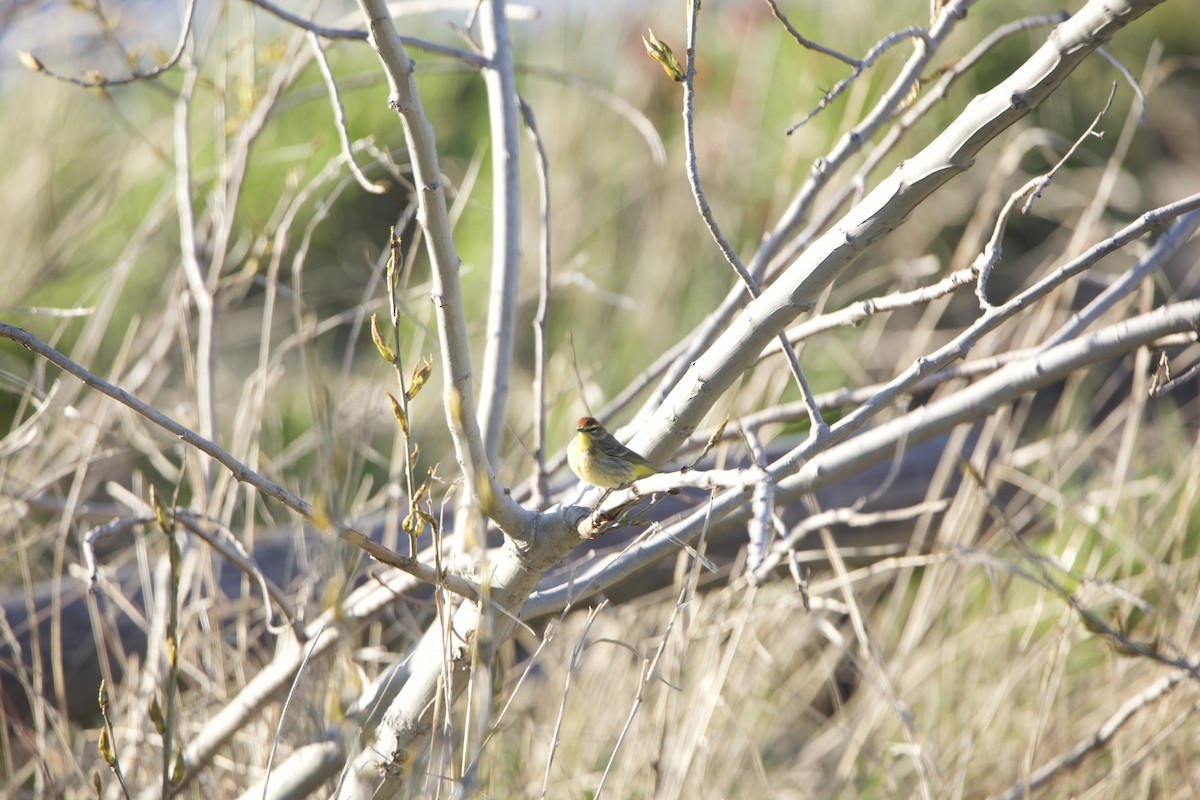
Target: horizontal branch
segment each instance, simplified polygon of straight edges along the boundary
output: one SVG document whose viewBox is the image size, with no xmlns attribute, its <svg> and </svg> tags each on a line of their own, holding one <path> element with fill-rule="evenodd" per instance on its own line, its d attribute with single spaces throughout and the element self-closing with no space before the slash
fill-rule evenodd
<svg viewBox="0 0 1200 800">
<path fill-rule="evenodd" d="M 932 402 L 818 454 L 797 469 L 780 475 L 775 464 L 769 469 L 777 482 L 776 503 L 783 506 L 893 456 L 903 448 L 910 448 L 961 425 L 977 421 L 1023 395 L 1053 383 L 1078 370 L 1116 358 L 1173 333 L 1200 330 L 1200 299 L 1170 305 L 1104 328 L 1088 336 L 1059 345 L 1010 364 L 950 396 Z M 600 592 L 656 562 L 677 552 L 681 542 L 692 543 L 706 527 L 747 512 L 749 505 L 749 488 L 736 488 L 724 492 L 677 523 L 572 575 L 568 582 L 539 589 L 522 608 L 522 618 L 542 617 Z M 667 473 L 647 477 L 636 484 L 641 493 L 667 491 L 678 483 L 679 474 Z M 578 520 L 581 539 L 592 535 L 592 514 Z M 615 506 L 629 499 L 626 492 L 610 496 L 609 505 Z"/>
</svg>

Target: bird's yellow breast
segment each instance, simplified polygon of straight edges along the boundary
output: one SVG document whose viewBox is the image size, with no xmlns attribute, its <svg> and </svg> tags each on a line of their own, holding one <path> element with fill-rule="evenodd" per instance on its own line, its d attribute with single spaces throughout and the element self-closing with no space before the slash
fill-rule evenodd
<svg viewBox="0 0 1200 800">
<path fill-rule="evenodd" d="M 620 453 L 613 455 L 606 453 L 601 443 L 580 430 L 567 447 L 568 464 L 577 476 L 588 483 L 605 488 L 617 488 L 631 482 L 635 479 L 658 472 L 639 456 L 631 451 L 627 451 L 629 457 L 623 457 Z"/>
</svg>

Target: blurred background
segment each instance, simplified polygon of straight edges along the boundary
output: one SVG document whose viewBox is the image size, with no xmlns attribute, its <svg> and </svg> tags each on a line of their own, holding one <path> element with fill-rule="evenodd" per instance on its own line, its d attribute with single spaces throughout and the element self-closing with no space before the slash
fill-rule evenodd
<svg viewBox="0 0 1200 800">
<path fill-rule="evenodd" d="M 770 585 L 754 596 L 718 590 L 688 606 L 645 711 L 620 752 L 613 797 L 898 796 L 980 796 L 1002 788 L 1093 729 L 1112 711 L 1113 692 L 1157 676 L 1162 668 L 1121 658 L 1083 633 L 1053 591 L 970 560 L 921 578 L 930 561 L 892 567 L 858 586 L 873 645 L 856 650 L 850 625 L 807 615 L 792 585 Z M 234 214 L 217 297 L 217 440 L 271 478 L 349 519 L 394 505 L 399 439 L 385 393 L 396 380 L 369 342 L 369 314 L 388 315 L 383 274 L 388 228 L 395 225 L 406 250 L 400 341 L 406 366 L 433 354 L 434 380 L 412 407 L 421 468 L 437 470 L 439 495 L 451 489 L 456 466 L 444 428 L 428 268 L 412 211 L 405 145 L 374 54 L 360 41 L 324 41 L 361 167 L 393 190 L 368 194 L 342 166 L 331 104 L 310 49 L 287 24 L 246 2 L 197 9 L 197 44 L 184 56 L 204 63 L 188 119 L 198 249 Z M 166 61 L 179 35 L 181 8 L 157 3 L 9 2 L 0 11 L 0 320 L 28 329 L 70 357 L 186 424 L 195 425 L 193 327 L 185 302 L 176 195 L 176 71 L 125 86 L 82 88 L 22 65 L 20 50 L 62 76 L 113 78 Z M 684 52 L 683 2 L 542 2 L 512 4 L 518 87 L 533 108 L 550 163 L 553 288 L 547 359 L 548 455 L 562 450 L 579 415 L 596 412 L 713 311 L 734 280 L 697 214 L 683 169 L 681 91 L 643 51 L 647 30 Z M 1010 224 L 993 290 L 999 301 L 1147 210 L 1196 191 L 1200 181 L 1200 8 L 1174 0 L 1121 32 L 1108 49 L 1148 94 L 1144 120 L 1129 82 L 1104 58 L 1090 57 L 1049 101 L 983 151 L 978 161 L 828 291 L 826 308 L 925 284 L 971 263 L 1006 195 L 1057 161 L 1117 90 L 1111 111 L 1029 214 Z M 1038 499 L 1039 545 L 1094 582 L 1122 586 L 1104 608 L 1165 648 L 1194 649 L 1196 553 L 1200 538 L 1194 389 L 1130 412 L 1131 363 L 1073 378 L 1047 405 L 1017 413 L 1005 481 Z M 835 102 L 793 134 L 787 134 L 849 70 L 845 64 L 797 46 L 763 2 L 707 0 L 700 20 L 696 115 L 700 174 L 718 223 L 747 260 L 822 155 L 879 100 L 912 48 L 892 47 Z M 77 538 L 127 490 L 144 499 L 149 483 L 185 505 L 193 499 L 182 445 L 8 341 L 0 344 L 0 583 L 17 588 L 62 574 L 78 561 Z M 586 635 L 633 644 L 573 664 L 569 645 L 550 649 L 533 677 L 553 698 L 520 693 L 486 768 L 496 796 L 590 796 L 639 687 L 641 669 L 677 608 L 670 592 L 606 610 Z M 450 199 L 476 361 L 481 358 L 491 254 L 491 181 L 486 94 L 476 69 L 415 47 L 420 92 L 435 129 Z M 947 339 L 977 311 L 970 292 L 813 339 L 800 356 L 816 392 L 875 383 Z M 1182 796 L 1198 782 L 1194 685 L 1183 698 L 1053 792 L 1060 796 Z M 804 35 L 858 58 L 891 32 L 929 21 L 926 3 L 781 3 Z M 867 188 L 924 145 L 976 95 L 1009 75 L 1047 36 L 1043 26 L 1004 40 L 870 174 Z M 521 325 L 501 480 L 515 486 L 532 472 L 533 326 Z M 709 424 L 797 398 L 790 377 L 777 361 L 752 373 L 715 408 Z M 1003 22 L 1059 9 L 1020 2 L 976 4 L 934 64 L 946 67 Z M 522 132 L 524 259 L 520 316 L 531 320 L 537 303 L 538 215 L 533 149 Z M 401 33 L 465 49 L 466 4 L 399 19 Z M 226 520 L 250 544 L 259 533 L 297 525 L 285 510 L 245 492 Z M 1146 286 L 1140 304 L 1197 295 L 1194 242 Z M 328 26 L 359 27 L 354 3 L 330 2 L 287 9 Z M 1132 249 L 1105 260 L 1071 291 L 1088 298 L 1139 255 Z M 225 179 L 246 132 L 255 131 L 235 206 Z M 981 543 L 1006 532 L 984 504 L 970 518 Z M 292 65 L 299 65 L 259 128 L 254 113 Z M 563 619 L 560 643 L 584 638 L 584 618 Z M 545 732 L 559 721 L 565 735 L 552 769 Z M 1026 345 L 1019 327 L 980 352 Z M 83 730 L 61 757 L 82 763 Z M 1135 417 L 1138 445 L 1115 450 Z M 557 717 L 569 673 L 576 699 Z M 824 593 L 850 604 L 830 572 Z M 804 425 L 781 421 L 769 434 L 797 433 Z M 514 652 L 509 687 L 526 663 Z"/>
<path fill-rule="evenodd" d="M 537 17 L 514 22 L 520 91 L 531 101 L 550 157 L 554 280 L 548 377 L 552 447 L 569 438 L 573 419 L 611 397 L 709 312 L 731 285 L 731 274 L 698 219 L 682 169 L 681 93 L 644 54 L 640 37 L 651 28 L 682 52 L 685 42 L 679 3 L 546 3 L 522 5 Z M 178 33 L 179 9 L 135 4 L 96 7 L 79 3 L 14 3 L 3 18 L 5 116 L 0 136 L 6 317 L 71 352 L 72 342 L 87 339 L 90 367 L 99 374 L 174 302 L 181 288 L 174 200 L 173 101 L 178 75 L 106 90 L 83 90 L 22 68 L 16 51 L 32 51 L 48 68 L 72 76 L 125 74 L 128 61 L 147 69 L 167 57 Z M 409 187 L 371 196 L 329 163 L 339 154 L 329 101 L 315 65 L 310 63 L 275 106 L 252 148 L 219 303 L 222 420 L 232 421 L 242 382 L 259 360 L 263 286 L 282 214 L 294 215 L 277 285 L 292 309 L 271 319 L 274 339 L 284 342 L 305 314 L 321 329 L 308 343 L 319 361 L 306 361 L 297 346 L 279 356 L 259 439 L 263 452 L 289 452 L 299 475 L 313 475 L 312 452 L 297 442 L 311 426 L 313 377 L 330 393 L 345 457 L 382 478 L 370 453 L 391 447 L 393 427 L 377 384 L 390 378 L 364 343 L 362 313 L 384 309 L 379 256 L 389 226 L 404 218 Z M 876 101 L 909 50 L 894 47 L 837 102 L 791 136 L 785 135 L 847 71 L 844 64 L 796 46 L 762 2 L 716 2 L 702 14 L 697 113 L 699 169 L 718 221 L 743 258 L 749 257 L 820 155 Z M 1107 211 L 1126 218 L 1184 193 L 1194 182 L 1197 157 L 1195 47 L 1188 30 L 1196 9 L 1182 2 L 1162 7 L 1114 41 L 1110 50 L 1137 76 L 1160 81 Z M 203 216 L 222 160 L 285 57 L 311 59 L 306 48 L 288 51 L 286 25 L 243 3 L 216 17 L 202 6 L 197 22 L 207 65 L 190 123 L 196 212 Z M 1057 252 L 1064 219 L 1088 200 L 1134 98 L 1113 68 L 1094 58 L 1020 128 L 1049 130 L 999 187 L 1006 192 L 1055 161 L 1102 106 L 1114 80 L 1120 84 L 1104 140 L 1092 140 L 1027 220 L 1009 232 L 1004 253 L 1016 263 L 1030 251 Z M 484 93 L 477 72 L 448 58 L 420 57 L 420 88 L 437 132 L 443 169 L 456 194 L 457 235 L 468 314 L 482 328 L 490 261 L 490 175 Z M 875 257 L 834 286 L 829 307 L 929 280 L 968 263 L 978 243 L 961 241 L 1003 148 L 991 147 L 977 167 L 924 207 Z M 404 168 L 403 143 L 373 56 L 360 42 L 327 45 L 353 137 L 377 148 L 359 158 L 372 178 L 384 177 L 373 158 L 383 152 Z M 795 25 L 848 54 L 861 55 L 886 34 L 914 23 L 914 6 L 799 3 L 785 10 Z M 1008 74 L 1045 35 L 1041 28 L 1010 38 L 989 55 L 871 176 L 877 180 L 957 113 L 968 99 Z M 864 331 L 831 333 L 804 355 L 817 391 L 858 383 L 897 362 L 889 348 L 861 348 Z M 408 359 L 434 351 L 424 256 L 410 245 Z M 536 179 L 525 139 L 525 279 L 522 311 L 531 316 L 536 305 L 537 244 Z M 532 331 L 521 327 L 511 437 L 528 444 Z M 966 50 L 996 24 L 1046 9 L 1025 4 L 974 8 L 955 39 Z M 465 19 L 461 11 L 411 17 L 401 26 L 413 35 L 460 46 L 451 26 Z M 11 385 L 0 397 L 0 421 L 16 418 L 28 356 L 6 344 L 3 353 Z M 187 402 L 185 371 L 168 360 L 152 378 L 168 401 Z M 354 5 L 326 3 L 312 16 L 324 24 L 356 25 Z M 530 454 L 518 444 L 498 468 L 512 482 L 528 475 Z M 1020 266 L 1000 271 L 997 285 L 1010 291 L 1023 280 Z M 409 244 L 416 238 L 411 213 L 400 231 Z M 1151 56 L 1157 59 L 1154 76 L 1142 75 Z M 791 391 L 781 375 L 774 392 Z M 303 238 L 303 263 L 292 263 Z"/>
</svg>

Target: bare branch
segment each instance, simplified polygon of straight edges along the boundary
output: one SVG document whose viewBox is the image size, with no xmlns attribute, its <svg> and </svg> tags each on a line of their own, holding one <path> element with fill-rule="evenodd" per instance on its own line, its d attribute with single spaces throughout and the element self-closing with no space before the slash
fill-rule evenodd
<svg viewBox="0 0 1200 800">
<path fill-rule="evenodd" d="M 696 46 L 700 0 L 691 0 L 687 15 L 688 25 L 687 64 L 684 86 L 684 135 L 686 151 L 686 170 L 689 183 L 701 217 L 715 242 L 752 299 L 761 296 L 761 290 L 756 280 L 745 268 L 732 246 L 721 231 L 705 195 L 700 179 L 697 161 L 694 104 L 695 100 Z M 816 434 L 824 431 L 826 427 L 796 353 L 785 335 L 781 332 L 778 340 L 808 411 L 812 430 Z"/>
<path fill-rule="evenodd" d="M 1057 29 L 1054 36 L 1008 79 L 979 97 L 925 149 L 903 164 L 841 219 L 837 226 L 814 242 L 763 294 L 748 305 L 738 320 L 691 366 L 654 414 L 654 422 L 641 430 L 631 446 L 652 462 L 660 462 L 689 436 L 712 405 L 795 315 L 813 306 L 826 285 L 902 221 L 925 198 L 959 172 L 968 169 L 975 154 L 989 141 L 1045 99 L 1088 53 L 1118 29 L 1152 8 L 1158 0 L 1130 3 L 1115 9 L 1095 0 Z"/>
<path fill-rule="evenodd" d="M 862 62 L 804 37 L 791 23 L 783 13 L 775 0 L 766 0 L 774 15 L 778 19 L 788 32 L 802 47 L 828 55 L 843 62 L 856 69 L 862 67 Z"/>
<path fill-rule="evenodd" d="M 90 71 L 84 79 L 63 74 L 47 68 L 41 61 L 31 54 L 23 52 L 19 54 L 23 63 L 31 70 L 82 88 L 106 88 L 127 85 L 135 82 L 154 79 L 175 67 L 181 59 L 190 39 L 197 0 L 187 0 L 183 16 L 183 25 L 174 50 L 164 63 L 144 72 L 134 70 L 130 75 L 119 78 L 109 78 Z M 110 26 L 105 24 L 106 29 Z"/>
<path fill-rule="evenodd" d="M 784 245 L 805 222 L 818 194 L 842 166 L 868 142 L 885 122 L 890 119 L 905 100 L 937 51 L 975 0 L 957 0 L 946 5 L 926 36 L 916 38 L 914 51 L 887 91 L 860 124 L 842 136 L 832 150 L 814 164 L 812 174 L 794 197 L 788 208 L 764 240 L 749 267 L 752 274 L 760 275 Z"/>
<path fill-rule="evenodd" d="M 930 45 L 929 34 L 922 28 L 912 27 L 890 34 L 871 48 L 861 61 L 854 63 L 854 72 L 825 93 L 815 108 L 799 121 L 786 130 L 786 135 L 790 136 L 816 116 L 848 89 L 864 70 L 870 68 L 881 55 L 891 48 L 909 39 L 919 39 Z"/>
<path fill-rule="evenodd" d="M 1200 207 L 1200 193 L 1146 214 L 1113 236 L 1100 243 L 1000 306 L 993 306 L 980 315 L 976 321 L 947 344 L 930 354 L 923 356 L 852 412 L 839 420 L 822 440 L 815 442 L 810 441 L 793 450 L 786 461 L 794 465 L 809 457 L 821 447 L 849 436 L 924 378 L 965 355 L 980 338 L 998 327 L 1001 323 L 1048 294 L 1067 280 L 1131 241 L 1185 211 Z"/>
<path fill-rule="evenodd" d="M 329 64 L 317 36 L 311 31 L 306 35 L 325 82 L 334 114 L 334 122 L 342 149 L 343 159 L 361 188 L 372 194 L 382 194 L 388 191 L 388 184 L 372 182 L 368 179 L 358 166 L 353 153 L 344 109 L 339 96 L 337 86 Z"/>
<path fill-rule="evenodd" d="M 1158 269 L 1190 239 L 1200 225 L 1200 210 L 1193 210 L 1179 216 L 1172 226 L 1155 242 L 1154 246 L 1117 280 L 1112 283 L 1083 310 L 1072 315 L 1071 320 L 1052 335 L 1043 347 L 1049 347 L 1075 337 L 1100 317 L 1120 299 L 1132 291 L 1149 274 Z"/>
<path fill-rule="evenodd" d="M 917 48 L 889 89 L 863 121 L 840 138 L 831 151 L 816 161 L 810 175 L 773 228 L 764 238 L 747 268 L 749 273 L 757 278 L 766 277 L 768 269 L 787 243 L 803 225 L 818 195 L 846 162 L 863 147 L 885 122 L 892 117 L 944 40 L 952 33 L 961 15 L 975 0 L 959 0 L 946 7 L 925 38 L 917 40 Z M 645 411 L 660 406 L 696 359 L 716 341 L 719 332 L 726 329 L 745 300 L 744 292 L 733 290 L 725 297 L 720 305 L 688 339 L 687 346 L 661 378 L 657 390 L 644 407 Z"/>
<path fill-rule="evenodd" d="M 99 378 L 23 329 L 0 322 L 0 337 L 10 339 L 49 361 L 93 388 L 116 400 L 224 466 L 238 482 L 250 485 L 321 527 L 332 527 L 342 539 L 366 552 L 380 562 L 409 573 L 423 581 L 442 586 L 465 597 L 479 598 L 479 588 L 465 578 L 449 575 L 440 575 L 435 569 L 410 558 L 394 553 L 346 524 L 326 517 L 306 501 L 251 469 L 210 440 L 201 436 L 121 389 Z"/>
<path fill-rule="evenodd" d="M 285 22 L 321 37 L 332 40 L 343 39 L 362 41 L 367 41 L 368 34 L 365 30 L 341 28 L 323 26 L 292 13 L 268 0 L 248 0 L 251 4 L 261 8 Z"/>
<path fill-rule="evenodd" d="M 1094 733 L 1036 769 L 1028 778 L 1013 786 L 1007 791 L 995 796 L 1001 800 L 1018 800 L 1025 797 L 1059 775 L 1079 766 L 1087 756 L 1106 746 L 1112 739 L 1138 712 L 1156 702 L 1174 690 L 1176 686 L 1188 676 L 1188 671 L 1178 670 L 1160 678 L 1152 684 L 1128 699 L 1096 729 Z"/>
<path fill-rule="evenodd" d="M 365 29 L 324 26 L 288 11 L 270 0 L 247 0 L 252 4 L 297 27 L 322 38 L 334 40 L 369 41 L 369 35 Z M 452 58 L 479 69 L 488 67 L 488 58 L 473 52 L 416 37 L 400 35 L 400 41 L 407 47 Z M 406 2 L 388 7 L 393 16 L 412 15 L 445 11 L 450 3 L 438 3 L 436 7 L 422 8 L 420 3 Z M 536 8 L 518 5 L 507 7 L 508 18 L 528 20 L 536 16 Z"/>
<path fill-rule="evenodd" d="M 928 404 L 812 456 L 796 468 L 794 453 L 775 461 L 768 470 L 778 482 L 776 502 L 784 505 L 867 467 L 892 456 L 901 441 L 912 446 L 955 427 L 982 418 L 1024 394 L 1053 383 L 1071 372 L 1112 359 L 1171 333 L 1191 330 L 1200 325 L 1200 299 L 1172 304 L 1014 362 L 953 395 Z M 536 591 L 521 612 L 525 619 L 559 611 L 567 603 L 576 604 L 678 550 L 678 542 L 692 542 L 712 519 L 744 520 L 747 516 L 746 492 L 753 484 L 752 479 L 736 484 L 737 470 L 696 474 L 713 476 L 713 484 L 738 487 L 720 494 L 708 505 L 694 511 L 680 521 L 613 556 L 582 569 L 566 583 Z M 654 475 L 637 482 L 640 493 L 664 492 L 681 485 L 705 485 L 686 472 Z M 591 518 L 580 519 L 580 536 L 589 535 Z M 625 493 L 615 492 L 609 503 L 617 506 L 628 499 Z"/>
<path fill-rule="evenodd" d="M 532 504 L 535 508 L 542 508 L 548 493 L 548 476 L 545 460 L 545 424 L 546 402 L 545 373 L 547 355 L 546 338 L 552 288 L 549 163 L 543 141 L 537 128 L 535 115 L 531 106 L 521 97 L 520 107 L 527 128 L 535 148 L 535 164 L 538 176 L 540 221 L 539 232 L 540 279 L 537 310 L 533 322 L 534 335 L 533 424 L 534 437 L 533 458 L 533 474 L 530 480 Z"/>
<path fill-rule="evenodd" d="M 425 113 L 416 87 L 413 62 L 409 59 L 382 0 L 359 0 L 371 32 L 371 42 L 380 57 L 391 88 L 389 103 L 402 119 L 418 192 L 418 213 L 433 271 L 433 298 L 439 322 L 442 362 L 447 373 L 443 394 L 447 420 L 468 493 L 477 500 L 482 511 L 512 537 L 526 537 L 532 516 L 507 494 L 492 471 L 477 422 L 473 414 L 473 374 L 457 270 L 460 262 L 454 245 L 432 127 Z"/>
<path fill-rule="evenodd" d="M 518 282 L 521 256 L 520 167 L 520 149 L 518 119 L 518 98 L 513 68 L 512 48 L 505 15 L 505 0 L 488 0 L 481 5 L 480 19 L 485 53 L 491 65 L 483 73 L 487 90 L 492 149 L 493 220 L 492 267 L 478 413 L 486 457 L 493 463 L 498 460 L 503 439 L 511 378 L 516 321 Z"/>
</svg>

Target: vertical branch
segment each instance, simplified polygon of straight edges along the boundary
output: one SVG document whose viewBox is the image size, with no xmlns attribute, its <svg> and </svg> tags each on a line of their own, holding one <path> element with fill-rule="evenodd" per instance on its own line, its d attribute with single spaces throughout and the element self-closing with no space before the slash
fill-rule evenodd
<svg viewBox="0 0 1200 800">
<path fill-rule="evenodd" d="M 687 12 L 687 66 L 683 83 L 684 93 L 684 136 L 686 151 L 686 173 L 701 216 L 712 237 L 752 298 L 760 297 L 761 290 L 753 275 L 745 268 L 736 252 L 721 231 L 708 203 L 700 181 L 696 146 L 694 105 L 695 95 L 695 62 L 700 0 L 691 0 Z M 793 376 L 796 381 L 811 424 L 811 432 L 815 436 L 827 430 L 812 392 L 799 362 L 798 357 L 785 332 L 780 332 L 778 338 Z"/>
<path fill-rule="evenodd" d="M 481 34 L 490 66 L 483 71 L 488 94 L 492 147 L 493 183 L 493 261 L 478 415 L 487 456 L 493 464 L 500 455 L 511 378 L 520 260 L 520 169 L 517 100 L 511 46 L 505 12 L 505 0 L 492 0 L 483 3 L 480 12 Z"/>
<path fill-rule="evenodd" d="M 199 254 L 195 234 L 195 216 L 192 198 L 189 119 L 192 97 L 199 75 L 199 66 L 190 62 L 184 73 L 184 81 L 175 104 L 174 136 L 175 154 L 175 190 L 179 221 L 181 253 L 184 271 L 197 315 L 196 390 L 198 429 L 201 437 L 215 441 L 216 420 L 215 409 L 215 388 L 213 384 L 214 358 L 213 342 L 214 322 L 214 302 Z M 200 464 L 203 486 L 194 488 L 205 496 L 211 488 L 211 462 L 201 454 Z"/>
<path fill-rule="evenodd" d="M 432 271 L 432 295 L 438 322 L 440 350 L 445 372 L 444 394 L 447 422 L 459 464 L 465 479 L 465 490 L 479 504 L 479 508 L 511 536 L 526 537 L 530 514 L 506 494 L 491 471 L 473 408 L 472 372 L 467 331 L 458 276 L 460 262 L 454 246 L 433 129 L 424 110 L 415 82 L 415 63 L 409 58 L 390 17 L 385 0 L 359 0 L 368 23 L 371 44 L 379 55 L 390 86 L 389 105 L 399 113 L 404 130 L 418 195 L 418 220 L 424 234 Z"/>
<path fill-rule="evenodd" d="M 532 484 L 532 504 L 534 508 L 541 508 L 548 494 L 547 473 L 545 466 L 545 398 L 546 334 L 552 285 L 551 280 L 550 188 L 548 159 L 532 107 L 519 97 L 522 115 L 535 146 L 535 159 L 539 180 L 539 211 L 541 216 L 539 250 L 540 263 L 539 274 L 539 301 L 533 324 L 535 353 L 534 360 L 533 404 L 534 470 Z"/>
<path fill-rule="evenodd" d="M 167 663 L 166 683 L 163 692 L 165 704 L 160 733 L 162 737 L 162 797 L 168 797 L 175 780 L 172 762 L 175 728 L 178 724 L 176 696 L 179 676 L 179 616 L 182 557 L 176 522 L 157 502 L 152 492 L 152 500 L 161 531 L 167 538 L 169 573 L 167 597 L 166 643 L 165 652 Z"/>
</svg>

